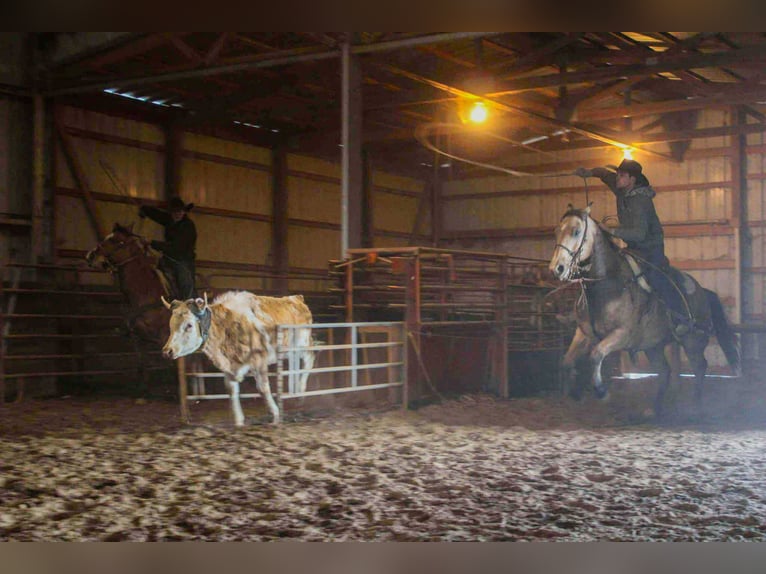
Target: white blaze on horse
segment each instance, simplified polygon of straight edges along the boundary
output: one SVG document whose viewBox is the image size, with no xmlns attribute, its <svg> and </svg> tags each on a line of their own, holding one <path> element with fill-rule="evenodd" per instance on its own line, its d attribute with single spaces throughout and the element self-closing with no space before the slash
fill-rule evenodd
<svg viewBox="0 0 766 574">
<path fill-rule="evenodd" d="M 581 282 L 582 292 L 575 306 L 577 329 L 563 361 L 563 366 L 573 381 L 576 360 L 588 353 L 593 367 L 592 383 L 597 396 L 604 398 L 606 392 L 601 373 L 601 365 L 606 356 L 617 351 L 644 351 L 658 373 L 659 385 L 654 407 L 656 417 L 661 415 L 664 396 L 670 380 L 670 367 L 664 352 L 666 346 L 675 342 L 670 319 L 665 306 L 640 276 L 636 261 L 613 243 L 610 237 L 590 216 L 590 206 L 580 211 L 570 205 L 556 229 L 556 245 L 548 268 L 558 280 L 569 282 Z M 702 390 L 708 364 L 703 354 L 711 335 L 715 335 L 731 367 L 737 372 L 741 363 L 736 338 L 728 323 L 718 294 L 700 286 L 691 276 L 671 269 L 671 275 L 680 287 L 698 327 L 678 339 L 685 351 L 695 375 L 698 406 L 702 406 Z"/>
<path fill-rule="evenodd" d="M 272 415 L 274 425 L 280 422 L 279 410 L 271 394 L 268 379 L 268 366 L 277 362 L 277 346 L 290 344 L 290 338 L 295 337 L 294 345 L 299 348 L 310 347 L 312 315 L 301 295 L 282 297 L 259 296 L 243 291 L 230 291 L 220 295 L 209 305 L 207 298 L 168 302 L 163 301 L 170 311 L 170 335 L 163 349 L 163 354 L 172 360 L 193 353 L 199 349 L 224 373 L 226 385 L 229 392 L 235 426 L 244 426 L 244 417 L 239 399 L 239 383 L 249 374 L 253 375 L 259 392 L 265 400 Z M 314 362 L 314 351 L 305 350 L 300 352 L 304 371 L 299 378 L 297 393 L 305 392 L 307 379 Z M 284 341 L 277 341 L 277 325 L 305 325 L 309 327 L 288 330 Z"/>
</svg>

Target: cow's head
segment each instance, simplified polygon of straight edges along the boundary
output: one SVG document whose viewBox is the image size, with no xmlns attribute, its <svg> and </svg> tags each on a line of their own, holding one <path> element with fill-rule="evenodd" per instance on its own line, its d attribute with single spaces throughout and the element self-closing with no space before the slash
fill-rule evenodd
<svg viewBox="0 0 766 574">
<path fill-rule="evenodd" d="M 171 311 L 170 324 L 170 335 L 163 349 L 163 354 L 166 358 L 174 359 L 188 355 L 198 350 L 207 339 L 211 318 L 211 312 L 205 292 L 204 298 L 191 299 L 184 301 L 175 300 L 170 304 L 162 297 L 162 303 Z"/>
</svg>

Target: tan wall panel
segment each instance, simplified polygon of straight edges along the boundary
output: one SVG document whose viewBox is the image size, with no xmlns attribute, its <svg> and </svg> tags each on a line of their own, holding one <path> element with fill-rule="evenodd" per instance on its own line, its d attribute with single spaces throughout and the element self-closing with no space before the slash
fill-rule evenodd
<svg viewBox="0 0 766 574">
<path fill-rule="evenodd" d="M 251 264 L 267 264 L 267 257 L 271 243 L 271 225 L 267 223 L 243 219 L 229 218 L 191 213 L 197 229 L 198 236 L 197 247 L 197 258 L 202 259 Z"/>
<path fill-rule="evenodd" d="M 145 198 L 158 199 L 163 197 L 164 177 L 164 156 L 159 152 L 75 137 L 70 140 L 74 145 L 74 149 L 91 191 L 121 195 L 136 198 Z M 61 177 L 57 178 L 58 184 L 67 187 L 77 187 L 63 155 L 58 154 L 60 165 L 65 169 L 65 173 L 59 170 Z"/>
<path fill-rule="evenodd" d="M 271 166 L 271 151 L 267 148 L 252 145 L 188 132 L 185 132 L 183 139 L 183 149 L 190 151 L 214 155 L 261 164 L 266 167 Z"/>
<path fill-rule="evenodd" d="M 56 207 L 54 224 L 55 244 L 56 248 L 88 250 L 94 247 L 97 243 L 98 239 L 89 221 L 83 201 L 77 198 L 64 197 L 58 196 L 56 200 L 55 207 Z"/>
<path fill-rule="evenodd" d="M 393 248 L 406 247 L 410 246 L 410 241 L 406 238 L 393 237 L 385 236 L 375 236 L 374 246 L 377 248 Z"/>
<path fill-rule="evenodd" d="M 340 163 L 332 163 L 325 160 L 302 155 L 292 154 L 288 154 L 287 159 L 288 170 L 302 171 L 328 177 L 341 178 L 341 167 Z M 341 160 L 340 151 L 338 153 L 338 162 Z"/>
<path fill-rule="evenodd" d="M 115 136 L 149 143 L 163 145 L 165 141 L 163 130 L 156 125 L 124 118 L 71 107 L 60 107 L 59 112 L 63 125 Z"/>
<path fill-rule="evenodd" d="M 340 235 L 339 231 L 295 226 L 289 226 L 288 244 L 289 266 L 319 269 L 326 269 L 329 260 L 340 258 Z"/>
<path fill-rule="evenodd" d="M 422 192 L 424 186 L 423 181 L 418 180 L 408 177 L 395 175 L 373 170 L 372 177 L 372 184 L 375 185 L 398 190 L 417 192 Z"/>
<path fill-rule="evenodd" d="M 271 177 L 270 173 L 250 168 L 191 158 L 183 158 L 181 174 L 181 194 L 184 200 L 205 206 L 242 212 L 271 215 Z"/>
<path fill-rule="evenodd" d="M 410 233 L 414 225 L 420 199 L 416 198 L 379 192 L 374 192 L 372 198 L 373 220 L 374 229 L 378 229 Z M 424 217 L 419 230 L 429 230 L 430 217 Z"/>
<path fill-rule="evenodd" d="M 326 222 L 340 224 L 341 196 L 340 186 L 334 183 L 289 176 L 287 180 L 288 194 L 288 216 L 292 218 Z"/>
</svg>

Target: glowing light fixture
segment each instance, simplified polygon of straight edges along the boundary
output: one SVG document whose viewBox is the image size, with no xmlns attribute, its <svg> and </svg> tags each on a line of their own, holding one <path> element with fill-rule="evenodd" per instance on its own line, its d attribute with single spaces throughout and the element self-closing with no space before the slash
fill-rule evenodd
<svg viewBox="0 0 766 574">
<path fill-rule="evenodd" d="M 489 113 L 487 105 L 483 102 L 477 100 L 472 106 L 469 112 L 469 118 L 471 122 L 478 124 L 485 122 L 487 120 Z"/>
<path fill-rule="evenodd" d="M 632 148 L 628 147 L 624 147 L 623 150 L 623 159 L 633 160 L 634 159 L 632 155 Z"/>
</svg>

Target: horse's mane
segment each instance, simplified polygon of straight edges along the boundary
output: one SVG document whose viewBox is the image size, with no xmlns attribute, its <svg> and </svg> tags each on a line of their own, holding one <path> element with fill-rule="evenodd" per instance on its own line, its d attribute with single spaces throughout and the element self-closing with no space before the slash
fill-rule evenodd
<svg viewBox="0 0 766 574">
<path fill-rule="evenodd" d="M 113 228 L 113 232 L 120 232 L 132 237 L 142 237 L 138 234 L 134 233 L 130 227 L 122 225 L 119 223 L 115 223 Z"/>
<path fill-rule="evenodd" d="M 607 240 L 606 244 L 622 256 L 624 255 L 624 250 L 613 241 L 613 237 L 596 222 L 585 209 L 581 209 L 572 207 L 569 207 L 566 212 L 562 216 L 560 220 L 561 222 L 566 218 L 572 216 L 576 216 L 583 220 L 591 219 L 595 225 L 596 230 L 603 235 L 605 235 Z"/>
</svg>

